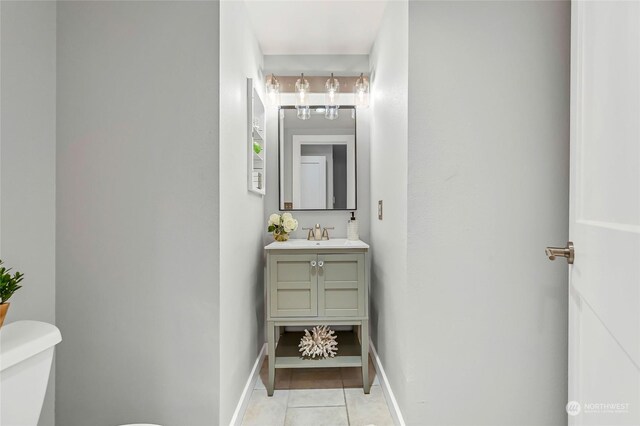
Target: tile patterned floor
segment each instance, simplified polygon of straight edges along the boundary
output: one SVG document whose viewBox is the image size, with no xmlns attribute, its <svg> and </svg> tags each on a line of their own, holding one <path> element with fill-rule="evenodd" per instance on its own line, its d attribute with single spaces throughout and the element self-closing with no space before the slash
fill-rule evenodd
<svg viewBox="0 0 640 426">
<path fill-rule="evenodd" d="M 276 381 L 274 397 L 267 397 L 265 385 L 268 375 L 268 359 L 265 359 L 260 372 L 260 377 L 252 393 L 242 424 L 246 426 L 339 426 L 343 425 L 358 426 L 392 426 L 393 422 L 372 363 L 369 359 L 369 374 L 372 386 L 370 395 L 365 395 L 362 389 L 362 380 L 360 368 L 280 369 L 276 371 Z"/>
</svg>

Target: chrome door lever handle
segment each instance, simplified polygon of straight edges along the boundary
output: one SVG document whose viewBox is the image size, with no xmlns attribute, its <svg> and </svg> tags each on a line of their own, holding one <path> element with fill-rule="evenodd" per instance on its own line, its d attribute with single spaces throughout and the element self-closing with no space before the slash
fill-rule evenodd
<svg viewBox="0 0 640 426">
<path fill-rule="evenodd" d="M 574 245 L 570 240 L 566 247 L 562 248 L 556 247 L 548 247 L 545 249 L 545 253 L 548 257 L 552 261 L 556 259 L 556 257 L 563 257 L 567 259 L 568 264 L 574 264 L 575 254 Z"/>
</svg>

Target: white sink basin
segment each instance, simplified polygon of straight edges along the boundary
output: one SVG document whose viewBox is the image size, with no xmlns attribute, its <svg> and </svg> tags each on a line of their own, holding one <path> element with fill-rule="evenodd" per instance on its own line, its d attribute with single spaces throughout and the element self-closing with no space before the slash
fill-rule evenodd
<svg viewBox="0 0 640 426">
<path fill-rule="evenodd" d="M 351 249 L 349 248 L 358 249 L 368 249 L 369 245 L 359 240 L 354 241 L 341 238 L 318 241 L 303 239 L 293 239 L 283 242 L 279 242 L 275 241 L 265 247 L 266 250 L 271 250 L 276 249 L 280 250 L 285 249 L 291 250 L 296 249 Z"/>
</svg>

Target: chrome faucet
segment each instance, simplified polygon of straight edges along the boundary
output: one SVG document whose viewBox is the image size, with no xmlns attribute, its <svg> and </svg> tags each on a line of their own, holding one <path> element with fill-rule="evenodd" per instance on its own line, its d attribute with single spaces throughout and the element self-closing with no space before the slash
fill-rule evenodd
<svg viewBox="0 0 640 426">
<path fill-rule="evenodd" d="M 333 230 L 333 227 L 329 227 L 321 228 L 320 224 L 316 224 L 313 228 L 303 228 L 303 230 L 309 230 L 307 240 L 313 240 L 317 241 L 324 240 L 329 240 L 328 230 Z"/>
<path fill-rule="evenodd" d="M 322 239 L 322 237 L 321 228 L 319 224 L 316 224 L 313 229 L 313 239 L 317 241 Z"/>
<path fill-rule="evenodd" d="M 330 240 L 328 230 L 332 230 L 336 228 L 333 227 L 329 228 L 330 227 L 325 227 L 322 232 L 321 240 Z"/>
</svg>

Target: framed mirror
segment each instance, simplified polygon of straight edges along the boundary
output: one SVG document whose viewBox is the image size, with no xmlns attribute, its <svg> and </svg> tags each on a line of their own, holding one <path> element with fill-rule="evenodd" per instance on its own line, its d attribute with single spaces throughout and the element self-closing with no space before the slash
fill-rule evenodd
<svg viewBox="0 0 640 426">
<path fill-rule="evenodd" d="M 340 106 L 337 118 L 331 119 L 325 118 L 325 106 L 310 106 L 310 117 L 305 120 L 298 118 L 298 110 L 293 106 L 281 106 L 279 112 L 278 136 L 279 140 L 279 210 L 357 210 L 356 111 L 354 106 Z"/>
</svg>

